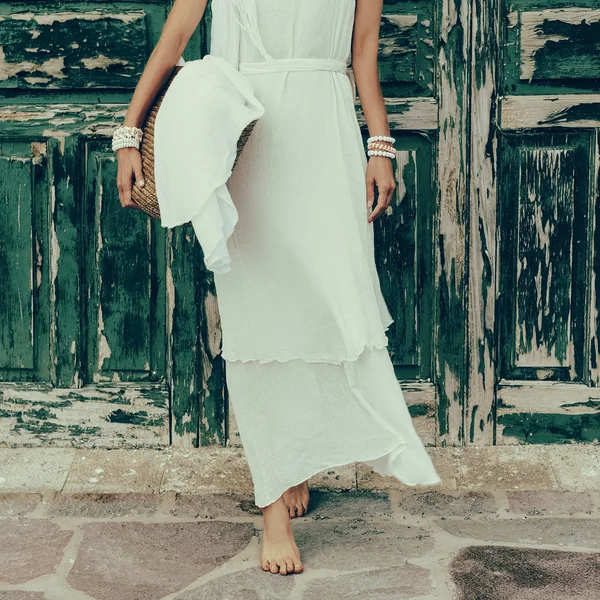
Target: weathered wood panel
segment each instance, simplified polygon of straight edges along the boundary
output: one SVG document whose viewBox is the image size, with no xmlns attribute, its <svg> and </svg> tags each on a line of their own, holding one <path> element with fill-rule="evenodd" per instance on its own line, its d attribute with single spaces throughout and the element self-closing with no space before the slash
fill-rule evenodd
<svg viewBox="0 0 600 600">
<path fill-rule="evenodd" d="M 33 166 L 31 158 L 12 155 L 0 157 L 0 184 L 2 188 L 2 211 L 0 215 L 0 258 L 2 277 L 0 289 L 0 368 L 27 369 L 34 369 L 34 331 L 33 306 L 35 266 L 33 261 L 34 231 L 34 209 L 32 185 L 32 170 Z"/>
<path fill-rule="evenodd" d="M 494 442 L 494 415 L 496 372 L 496 262 L 497 258 L 496 239 L 497 134 L 498 96 L 497 66 L 499 58 L 498 37 L 499 8 L 496 0 L 474 0 L 471 24 L 471 65 L 469 189 L 468 259 L 469 263 L 468 304 L 468 388 L 465 406 L 465 444 L 489 445 Z"/>
<path fill-rule="evenodd" d="M 37 446 L 107 448 L 130 448 L 167 446 L 169 442 L 168 418 L 168 393 L 165 386 L 157 384 L 142 385 L 129 383 L 103 384 L 76 389 L 56 388 L 48 384 L 7 384 L 0 385 L 0 438 L 3 443 L 21 446 Z"/>
<path fill-rule="evenodd" d="M 165 364 L 152 354 L 150 349 L 165 345 L 165 307 L 157 306 L 152 291 L 157 289 L 155 282 L 160 279 L 164 282 L 164 272 L 158 274 L 154 268 L 157 264 L 153 257 L 164 250 L 164 230 L 157 223 L 138 210 L 123 210 L 120 204 L 116 184 L 116 156 L 103 144 L 92 143 L 86 144 L 85 207 L 83 229 L 87 232 L 84 245 L 85 253 L 84 270 L 85 276 L 86 328 L 86 383 L 106 380 L 117 381 L 148 379 L 155 381 L 164 376 Z M 153 344 L 155 335 L 159 342 Z"/>
<path fill-rule="evenodd" d="M 531 128 L 559 127 L 578 128 L 600 127 L 600 94 L 564 94 L 562 95 L 534 96 L 508 96 L 502 99 L 501 116 L 501 126 L 503 130 Z"/>
<path fill-rule="evenodd" d="M 595 386 L 600 386 L 600 252 L 600 131 L 596 129 L 593 136 L 592 158 L 593 162 L 592 171 L 590 175 L 591 183 L 590 202 L 591 200 L 590 218 L 591 250 L 588 258 L 590 275 L 589 284 L 588 306 L 589 314 L 589 339 L 588 344 L 589 384 Z"/>
<path fill-rule="evenodd" d="M 516 0 L 509 3 L 505 25 L 506 29 L 506 54 L 504 80 L 506 88 L 513 93 L 533 93 L 526 88 L 539 89 L 539 94 L 560 84 L 564 92 L 571 90 L 600 90 L 600 55 L 597 48 L 597 41 L 600 30 L 600 9 L 593 6 L 564 6 L 560 7 L 537 5 L 525 0 Z"/>
<path fill-rule="evenodd" d="M 142 72 L 148 55 L 148 35 L 144 11 L 126 8 L 120 11 L 99 6 L 92 9 L 77 4 L 69 10 L 48 11 L 48 6 L 25 11 L 17 5 L 11 14 L 0 14 L 0 88 L 54 88 L 69 89 L 98 87 L 133 88 Z"/>
<path fill-rule="evenodd" d="M 502 377 L 512 379 L 553 379 L 582 381 L 587 378 L 585 332 L 590 243 L 588 232 L 590 216 L 590 137 L 585 134 L 541 134 L 535 135 L 505 135 L 503 157 L 503 191 L 501 204 L 502 218 L 500 348 Z"/>
<path fill-rule="evenodd" d="M 48 234 L 51 197 L 49 182 L 46 144 L 28 141 L 15 141 L 2 137 L 0 141 L 0 381 L 13 380 L 20 381 L 37 380 L 46 381 L 51 377 L 49 292 L 49 275 L 50 253 Z"/>
<path fill-rule="evenodd" d="M 432 278 L 433 256 L 431 242 L 431 234 L 434 196 L 431 183 L 432 163 L 432 144 L 424 137 L 395 132 L 397 140 L 396 180 L 398 189 L 386 215 L 375 222 L 376 261 L 383 293 L 394 321 L 388 332 L 390 354 L 398 377 L 404 379 L 414 378 L 426 380 L 432 377 L 431 341 L 433 336 L 432 324 Z"/>
<path fill-rule="evenodd" d="M 438 212 L 432 238 L 437 248 L 434 284 L 436 295 L 434 319 L 436 334 L 434 342 L 434 354 L 436 358 L 436 379 L 438 394 L 438 419 L 439 431 L 438 444 L 444 446 L 465 444 L 465 398 L 467 378 L 466 358 L 467 288 L 467 269 L 466 240 L 469 188 L 468 182 L 469 142 L 469 94 L 470 82 L 469 59 L 469 26 L 471 19 L 471 2 L 464 0 L 443 0 L 438 5 L 439 39 L 438 43 L 436 89 L 439 106 L 439 138 L 437 158 Z"/>
<path fill-rule="evenodd" d="M 600 388 L 591 388 L 584 384 L 538 381 L 540 382 L 501 381 L 498 391 L 497 422 L 498 444 L 551 443 L 600 443 Z"/>
<path fill-rule="evenodd" d="M 435 2 L 403 2 L 394 0 L 385 2 L 380 31 L 380 50 L 379 54 L 380 78 L 385 97 L 434 96 L 434 77 L 435 63 L 434 50 L 433 13 L 435 9 Z"/>
<path fill-rule="evenodd" d="M 52 380 L 56 387 L 80 387 L 82 380 L 82 350 L 81 346 L 82 322 L 82 313 L 74 308 L 81 306 L 80 239 L 81 220 L 79 140 L 77 136 L 63 134 L 60 138 L 48 138 L 48 151 L 52 193 L 51 212 L 51 228 L 48 235 L 51 250 L 50 271 L 50 299 L 52 343 L 51 347 L 52 361 Z"/>
</svg>

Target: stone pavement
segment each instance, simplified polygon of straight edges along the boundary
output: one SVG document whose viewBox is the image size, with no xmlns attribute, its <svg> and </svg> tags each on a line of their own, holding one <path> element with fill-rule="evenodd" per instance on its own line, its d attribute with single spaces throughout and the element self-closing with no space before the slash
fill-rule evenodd
<svg viewBox="0 0 600 600">
<path fill-rule="evenodd" d="M 312 481 L 310 512 L 292 524 L 305 566 L 304 574 L 287 576 L 267 574 L 258 567 L 262 518 L 245 486 L 219 494 L 205 481 L 199 494 L 179 489 L 144 489 L 154 481 L 143 453 L 118 466 L 104 455 L 82 450 L 67 467 L 52 455 L 52 449 L 0 449 L 0 600 L 393 600 L 599 600 L 600 591 L 600 447 L 587 447 L 571 451 L 557 448 L 546 470 L 541 463 L 533 467 L 517 453 L 516 463 L 499 454 L 481 464 L 482 451 L 453 462 L 454 482 L 446 469 L 443 485 L 436 489 L 408 488 L 368 473 L 359 464 L 353 488 L 338 492 L 324 483 L 328 477 L 342 483 L 345 472 L 324 474 Z M 200 475 L 179 463 L 175 488 Z M 61 488 L 54 485 L 60 472 Z M 144 476 L 136 481 L 137 470 Z"/>
</svg>

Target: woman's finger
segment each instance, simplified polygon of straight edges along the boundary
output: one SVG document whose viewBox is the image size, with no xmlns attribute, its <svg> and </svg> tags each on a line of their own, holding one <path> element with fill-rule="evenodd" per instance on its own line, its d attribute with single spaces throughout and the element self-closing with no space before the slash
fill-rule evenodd
<svg viewBox="0 0 600 600">
<path fill-rule="evenodd" d="M 131 198 L 132 178 L 133 172 L 125 180 L 122 184 L 122 206 L 127 207 L 131 206 L 132 202 Z"/>
<path fill-rule="evenodd" d="M 389 187 L 387 191 L 386 203 L 386 207 L 388 207 L 391 203 L 393 199 L 396 186 L 394 185 L 390 187 Z"/>
<path fill-rule="evenodd" d="M 386 209 L 386 206 L 382 203 L 378 203 L 376 207 L 371 213 L 368 218 L 369 223 L 374 221 L 375 219 L 379 217 L 382 212 Z"/>
<path fill-rule="evenodd" d="M 135 178 L 136 185 L 139 187 L 143 187 L 145 182 L 144 182 L 142 166 L 141 155 L 136 152 L 134 160 L 133 167 Z"/>
<path fill-rule="evenodd" d="M 367 207 L 370 208 L 373 206 L 375 195 L 375 181 L 373 177 L 368 177 L 366 182 L 367 186 Z"/>
</svg>

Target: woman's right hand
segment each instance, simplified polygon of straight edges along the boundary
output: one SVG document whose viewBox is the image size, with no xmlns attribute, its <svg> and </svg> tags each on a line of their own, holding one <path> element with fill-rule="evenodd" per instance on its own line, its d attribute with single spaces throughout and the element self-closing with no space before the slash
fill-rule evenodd
<svg viewBox="0 0 600 600">
<path fill-rule="evenodd" d="M 143 187 L 144 183 L 142 168 L 142 163 L 140 151 L 132 147 L 127 147 L 117 150 L 118 167 L 117 180 L 117 184 L 121 205 L 125 208 L 133 208 L 141 210 L 141 207 L 131 199 L 131 195 L 133 180 L 138 187 Z"/>
</svg>

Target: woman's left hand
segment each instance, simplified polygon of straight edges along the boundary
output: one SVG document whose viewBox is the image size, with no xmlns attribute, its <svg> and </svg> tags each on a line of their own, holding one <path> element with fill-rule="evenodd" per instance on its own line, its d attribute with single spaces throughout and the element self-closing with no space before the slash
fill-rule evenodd
<svg viewBox="0 0 600 600">
<path fill-rule="evenodd" d="M 368 222 L 370 223 L 380 216 L 381 213 L 386 210 L 392 199 L 396 186 L 392 165 L 392 161 L 389 158 L 380 156 L 371 156 L 368 161 L 366 173 L 367 195 L 367 207 L 371 209 L 375 200 L 375 185 L 377 188 L 377 206 L 369 213 Z"/>
</svg>

